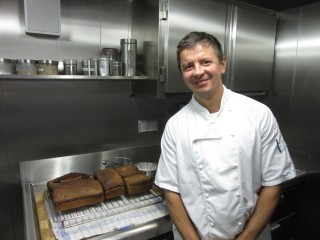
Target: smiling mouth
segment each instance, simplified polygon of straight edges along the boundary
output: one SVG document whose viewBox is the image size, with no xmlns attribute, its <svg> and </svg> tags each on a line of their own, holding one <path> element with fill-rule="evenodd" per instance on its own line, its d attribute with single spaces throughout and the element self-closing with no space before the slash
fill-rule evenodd
<svg viewBox="0 0 320 240">
<path fill-rule="evenodd" d="M 192 82 L 195 84 L 201 84 L 209 80 L 207 79 L 204 79 L 200 80 L 196 80 Z"/>
</svg>

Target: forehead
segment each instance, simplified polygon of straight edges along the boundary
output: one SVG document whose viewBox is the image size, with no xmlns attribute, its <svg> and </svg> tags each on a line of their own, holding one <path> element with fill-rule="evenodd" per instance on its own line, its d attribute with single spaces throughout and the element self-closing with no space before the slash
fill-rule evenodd
<svg viewBox="0 0 320 240">
<path fill-rule="evenodd" d="M 211 45 L 205 44 L 206 45 L 200 44 L 198 44 L 193 47 L 182 50 L 180 54 L 180 60 L 183 61 L 195 58 L 206 57 L 217 57 L 217 53 L 216 55 L 215 50 Z"/>
</svg>

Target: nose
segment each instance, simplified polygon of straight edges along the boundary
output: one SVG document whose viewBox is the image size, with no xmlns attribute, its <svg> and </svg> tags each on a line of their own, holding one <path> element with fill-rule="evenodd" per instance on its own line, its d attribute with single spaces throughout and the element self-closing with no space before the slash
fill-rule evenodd
<svg viewBox="0 0 320 240">
<path fill-rule="evenodd" d="M 196 77 L 202 76 L 204 72 L 204 71 L 203 67 L 199 64 L 195 64 L 193 75 Z"/>
</svg>

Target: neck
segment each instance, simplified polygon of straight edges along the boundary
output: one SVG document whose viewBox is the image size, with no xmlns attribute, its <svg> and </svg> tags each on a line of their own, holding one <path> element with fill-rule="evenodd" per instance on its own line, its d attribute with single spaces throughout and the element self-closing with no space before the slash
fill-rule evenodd
<svg viewBox="0 0 320 240">
<path fill-rule="evenodd" d="M 208 94 L 205 96 L 198 96 L 200 95 L 195 96 L 195 100 L 204 107 L 211 113 L 214 113 L 219 111 L 221 106 L 221 102 L 224 89 L 222 84 L 214 93 L 215 94 Z"/>
</svg>

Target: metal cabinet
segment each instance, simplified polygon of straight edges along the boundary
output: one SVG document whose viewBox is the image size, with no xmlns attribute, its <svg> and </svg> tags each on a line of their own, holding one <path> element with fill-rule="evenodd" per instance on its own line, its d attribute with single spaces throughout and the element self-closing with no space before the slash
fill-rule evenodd
<svg viewBox="0 0 320 240">
<path fill-rule="evenodd" d="M 157 1 L 137 0 L 133 2 L 133 12 L 132 29 L 133 35 L 138 41 L 138 54 L 142 55 L 144 41 L 153 41 L 157 43 L 158 49 L 158 80 L 156 86 L 154 82 L 135 82 L 133 86 L 134 93 L 139 93 L 143 92 L 152 94 L 156 94 L 158 98 L 162 98 L 169 94 L 190 93 L 183 81 L 177 65 L 176 54 L 176 47 L 180 39 L 191 31 L 206 31 L 216 36 L 223 46 L 224 45 L 226 24 L 227 6 L 225 3 L 217 2 L 210 0 L 161 0 Z"/>
<path fill-rule="evenodd" d="M 229 6 L 228 13 L 228 24 L 226 48 L 225 51 L 228 59 L 227 70 L 224 81 L 227 86 L 234 91 L 241 92 L 263 92 L 269 90 L 272 82 L 273 65 L 277 18 L 274 13 L 264 10 L 234 6 Z"/>
<path fill-rule="evenodd" d="M 287 240 L 298 239 L 298 234 L 300 222 L 301 220 L 301 216 L 299 216 L 299 210 L 298 208 L 300 204 L 301 196 L 301 190 L 302 184 L 298 184 L 287 189 L 284 189 L 282 197 L 276 210 L 271 220 L 271 232 L 273 240 Z"/>
<path fill-rule="evenodd" d="M 272 80 L 274 50 L 277 18 L 274 12 L 269 11 L 246 6 L 236 5 L 220 1 L 208 0 L 161 0 L 157 1 L 143 0 L 133 0 L 132 17 L 132 33 L 134 37 L 138 39 L 138 55 L 143 56 L 143 43 L 146 41 L 153 41 L 157 46 L 157 82 L 137 82 L 133 83 L 133 93 L 144 93 L 156 95 L 159 99 L 171 94 L 190 93 L 183 81 L 177 66 L 176 53 L 176 47 L 180 39 L 191 31 L 206 31 L 216 36 L 221 43 L 228 58 L 227 71 L 224 77 L 224 84 L 229 88 L 238 92 L 262 92 L 266 91 L 270 88 Z"/>
</svg>

